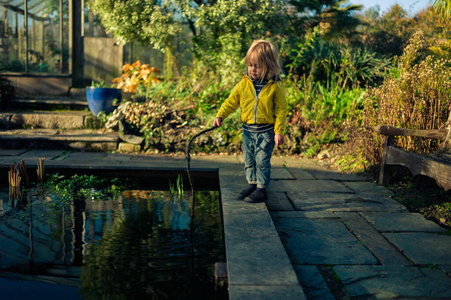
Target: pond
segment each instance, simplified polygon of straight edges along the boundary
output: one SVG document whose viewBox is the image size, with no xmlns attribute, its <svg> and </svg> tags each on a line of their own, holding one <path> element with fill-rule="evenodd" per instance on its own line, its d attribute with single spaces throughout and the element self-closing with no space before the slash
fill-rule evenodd
<svg viewBox="0 0 451 300">
<path fill-rule="evenodd" d="M 136 189 L 126 189 L 115 195 L 100 200 L 85 196 L 76 196 L 70 201 L 58 194 L 53 194 L 40 185 L 25 191 L 21 200 L 11 200 L 6 188 L 0 190 L 0 288 L 3 298 L 51 298 L 55 296 L 68 299 L 227 299 L 228 295 L 215 289 L 214 270 L 215 263 L 225 261 L 219 191 L 195 191 L 194 232 L 190 234 L 191 218 L 190 214 L 191 192 L 182 192 Z"/>
</svg>

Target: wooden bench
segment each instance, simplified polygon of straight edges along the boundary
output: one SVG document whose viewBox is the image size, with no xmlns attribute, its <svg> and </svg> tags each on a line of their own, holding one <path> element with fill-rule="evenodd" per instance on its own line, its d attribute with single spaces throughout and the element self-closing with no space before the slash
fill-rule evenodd
<svg viewBox="0 0 451 300">
<path fill-rule="evenodd" d="M 400 165 L 408 168 L 411 172 L 413 176 L 418 175 L 423 175 L 435 179 L 437 183 L 447 191 L 451 188 L 451 113 L 444 129 L 432 130 L 418 130 L 406 129 L 385 125 L 378 125 L 375 129 L 378 133 L 386 136 L 383 148 L 379 178 L 380 185 L 388 185 L 391 173 L 390 166 L 395 165 Z M 395 136 L 413 136 L 439 140 L 443 141 L 440 145 L 439 149 L 436 153 L 418 154 L 409 152 L 394 146 L 394 140 Z"/>
</svg>

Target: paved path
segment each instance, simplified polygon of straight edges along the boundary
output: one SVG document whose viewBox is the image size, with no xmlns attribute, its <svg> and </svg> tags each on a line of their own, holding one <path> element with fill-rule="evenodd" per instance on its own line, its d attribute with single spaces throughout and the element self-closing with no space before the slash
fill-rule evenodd
<svg viewBox="0 0 451 300">
<path fill-rule="evenodd" d="M 412 213 L 393 199 L 390 191 L 374 183 L 368 182 L 353 174 L 345 174 L 322 167 L 311 160 L 274 156 L 272 182 L 267 203 L 250 204 L 235 200 L 237 193 L 246 186 L 241 156 L 192 156 L 191 169 L 218 169 L 223 211 L 229 282 L 230 299 L 345 299 L 392 298 L 451 299 L 451 234 L 442 228 L 418 214 Z M 0 150 L 0 167 L 8 167 L 11 163 L 25 160 L 28 165 L 34 165 L 37 158 L 45 157 L 46 165 L 72 167 L 133 169 L 148 168 L 156 173 L 158 168 L 182 170 L 185 166 L 184 157 L 130 155 L 96 152 L 83 152 Z M 7 179 L 2 168 L 1 179 L 4 183 Z"/>
</svg>

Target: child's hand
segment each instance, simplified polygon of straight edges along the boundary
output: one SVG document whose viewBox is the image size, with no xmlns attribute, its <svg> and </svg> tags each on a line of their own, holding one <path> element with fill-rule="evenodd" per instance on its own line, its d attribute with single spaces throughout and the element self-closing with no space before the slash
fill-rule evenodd
<svg viewBox="0 0 451 300">
<path fill-rule="evenodd" d="M 280 145 L 284 144 L 284 135 L 275 134 L 275 144 L 276 146 L 280 146 Z"/>
<path fill-rule="evenodd" d="M 220 127 L 222 124 L 222 118 L 217 117 L 217 119 L 216 117 L 213 123 L 213 127 L 214 126 Z"/>
</svg>

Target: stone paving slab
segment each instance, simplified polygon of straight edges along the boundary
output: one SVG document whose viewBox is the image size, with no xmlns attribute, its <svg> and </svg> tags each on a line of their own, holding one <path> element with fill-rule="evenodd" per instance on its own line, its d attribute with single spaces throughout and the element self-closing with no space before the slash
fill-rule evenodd
<svg viewBox="0 0 451 300">
<path fill-rule="evenodd" d="M 179 171 L 184 172 L 186 171 L 186 163 L 182 162 L 180 162 L 164 163 L 160 165 L 156 165 L 153 163 L 140 162 L 136 161 L 133 161 L 129 162 L 121 162 L 121 165 L 123 165 L 131 167 L 142 167 L 151 168 L 156 170 L 160 169 L 164 170 L 173 169 L 181 170 Z M 204 169 L 206 168 L 199 166 L 195 166 L 197 167 L 191 167 L 191 171 L 193 171 L 197 169 Z M 110 163 L 110 161 L 105 161 L 105 163 Z"/>
<path fill-rule="evenodd" d="M 120 168 L 122 162 L 118 161 L 114 162 L 110 161 L 100 160 L 96 161 L 94 158 L 93 160 L 84 162 L 72 161 L 49 160 L 45 161 L 45 167 L 61 168 L 74 169 L 79 169 L 95 170 L 100 168 L 105 169 L 109 169 Z"/>
<path fill-rule="evenodd" d="M 270 186 L 271 191 L 279 192 L 283 192 L 304 193 L 302 194 L 311 193 L 319 193 L 323 192 L 336 193 L 353 193 L 353 191 L 346 187 L 346 186 L 339 182 L 328 180 L 317 180 L 313 182 L 309 180 L 287 180 L 285 181 L 280 181 Z"/>
<path fill-rule="evenodd" d="M 248 299 L 257 300 L 299 300 L 306 299 L 303 293 L 302 287 L 298 285 L 290 286 L 276 286 L 254 285 L 242 286 L 244 285 L 236 286 L 232 285 L 231 287 L 229 284 L 229 298 L 236 300 L 250 300 Z"/>
<path fill-rule="evenodd" d="M 58 156 L 56 160 L 63 160 L 68 162 L 73 161 L 79 162 L 80 163 L 84 163 L 87 161 L 98 161 L 106 159 L 108 157 L 108 153 L 102 152 L 91 152 L 87 153 L 75 151 L 69 151 L 62 153 L 62 155 Z"/>
<path fill-rule="evenodd" d="M 283 156 L 273 155 L 271 160 L 271 164 L 274 166 L 285 166 L 289 168 L 289 169 L 293 168 L 312 169 L 323 169 L 323 167 L 318 164 L 315 160 L 300 157 L 290 156 Z"/>
<path fill-rule="evenodd" d="M 258 299 L 282 299 L 282 294 L 291 299 L 304 299 L 303 291 L 298 281 L 290 261 L 268 214 L 253 212 L 255 213 L 224 213 L 224 230 L 226 245 L 228 275 L 228 281 L 230 293 L 230 299 L 245 299 L 252 294 Z M 272 291 L 270 294 L 277 291 L 283 293 L 274 298 L 266 293 L 262 293 L 261 286 L 264 286 Z"/>
<path fill-rule="evenodd" d="M 271 169 L 271 180 L 293 180 L 297 179 L 288 171 L 288 169 L 281 167 L 275 167 Z"/>
<path fill-rule="evenodd" d="M 190 167 L 193 168 L 221 168 L 230 165 L 230 163 L 219 161 L 194 159 L 190 159 Z M 182 165 L 186 166 L 187 164 L 186 160 L 184 158 L 183 160 L 179 160 L 176 162 L 178 162 Z"/>
<path fill-rule="evenodd" d="M 36 158 L 25 158 L 18 156 L 20 157 L 14 157 L 4 158 L 0 159 L 0 167 L 8 167 L 12 164 L 17 163 L 17 164 L 21 162 L 23 160 L 26 166 L 29 167 L 36 167 L 37 163 Z"/>
<path fill-rule="evenodd" d="M 43 158 L 46 160 L 51 160 L 62 155 L 62 154 L 61 150 L 32 150 L 34 151 L 30 151 L 22 153 L 20 156 L 22 159 L 25 158 L 31 158 L 35 159 L 39 158 Z"/>
<path fill-rule="evenodd" d="M 273 153 L 271 160 L 271 163 L 272 167 L 285 167 L 289 169 L 296 168 L 302 168 L 306 166 L 317 166 L 317 163 L 310 159 L 298 157 L 293 156 L 279 155 Z M 244 164 L 243 154 L 236 155 L 236 156 L 240 164 Z"/>
<path fill-rule="evenodd" d="M 185 155 L 170 155 L 142 154 L 129 154 L 115 153 L 111 153 L 107 156 L 112 157 L 127 158 L 131 160 L 138 160 L 142 161 L 153 162 L 161 164 L 161 162 L 166 162 L 185 161 L 186 158 Z M 192 162 L 193 161 L 198 161 L 196 157 L 191 157 Z"/>
<path fill-rule="evenodd" d="M 387 197 L 391 197 L 394 195 L 393 192 L 383 186 L 381 186 L 371 182 L 345 182 L 344 185 L 345 185 L 352 190 L 357 194 L 362 197 L 370 199 L 374 198 Z"/>
<path fill-rule="evenodd" d="M 406 256 L 416 264 L 440 264 L 447 265 L 451 264 L 451 236 L 434 233 L 426 233 L 418 232 L 416 233 L 411 232 L 407 233 L 384 233 L 384 236 L 392 243 Z"/>
<path fill-rule="evenodd" d="M 431 221 L 424 218 L 421 214 L 417 213 L 394 213 L 362 212 L 362 214 L 378 231 L 383 232 L 394 232 L 392 231 L 401 232 L 411 231 L 416 232 L 443 232 L 446 230 L 437 224 Z"/>
<path fill-rule="evenodd" d="M 69 168 L 75 168 L 73 169 L 82 168 L 88 169 L 109 168 L 113 168 L 117 167 L 117 168 L 121 166 L 122 162 L 118 161 L 113 161 L 103 160 L 99 157 L 98 159 L 94 158 L 87 160 L 83 161 L 73 160 L 50 160 L 45 162 L 45 166 L 53 166 L 57 167 L 62 166 Z M 134 167 L 131 165 L 127 165 L 127 167 Z"/>
<path fill-rule="evenodd" d="M 1 149 L 0 152 L 0 157 L 17 156 L 22 155 L 27 152 L 29 151 L 25 149 Z"/>
<path fill-rule="evenodd" d="M 236 200 L 237 193 L 237 181 L 240 185 L 242 179 L 232 175 L 227 175 L 220 169 L 220 180 L 224 227 L 224 235 L 227 259 L 229 294 L 230 299 L 306 299 L 286 252 L 279 238 L 273 222 L 264 203 L 251 204 Z"/>
<path fill-rule="evenodd" d="M 251 204 L 238 199 L 238 193 L 248 185 L 244 180 L 239 180 L 236 176 L 228 175 L 223 169 L 219 169 L 219 177 L 221 192 L 221 197 L 223 208 L 223 214 L 231 213 L 235 214 L 244 213 L 253 213 L 257 212 L 262 213 L 267 212 L 267 209 L 265 203 L 259 203 Z"/>
<path fill-rule="evenodd" d="M 191 157 L 191 165 L 194 166 L 198 165 L 205 167 L 205 165 L 211 166 L 222 167 L 226 168 L 230 167 L 223 164 L 231 165 L 229 164 L 235 164 L 239 167 L 241 172 L 235 174 L 238 176 L 242 176 L 242 180 L 245 180 L 244 168 L 244 164 L 239 161 L 238 156 L 230 156 L 218 155 L 216 156 L 197 156 Z M 296 179 L 287 168 L 275 166 L 271 171 L 271 180 L 294 180 Z"/>
<path fill-rule="evenodd" d="M 334 210 L 339 208 L 346 204 L 347 199 L 349 199 L 353 194 L 335 193 L 327 193 L 323 192 L 319 193 L 314 193 L 296 192 L 288 191 L 287 194 L 290 199 L 297 210 L 311 210 L 315 211 L 330 210 Z"/>
<path fill-rule="evenodd" d="M 327 218 L 336 219 L 340 218 L 337 215 L 332 212 L 328 211 L 271 211 L 271 214 L 272 218 L 298 218 L 319 219 L 325 219 Z"/>
<path fill-rule="evenodd" d="M 234 166 L 233 165 L 231 166 L 224 167 L 220 169 L 220 172 L 222 176 L 233 176 L 236 178 L 242 178 L 243 183 L 244 185 L 244 177 L 245 179 L 244 171 L 242 167 Z"/>
<path fill-rule="evenodd" d="M 268 199 L 265 203 L 269 211 L 292 211 L 294 210 L 293 206 L 289 200 L 288 199 L 285 193 L 279 192 L 268 192 Z"/>
<path fill-rule="evenodd" d="M 194 154 L 192 155 L 190 154 L 191 159 L 194 160 L 205 161 L 209 161 L 227 163 L 241 164 L 239 157 L 241 157 L 241 155 L 198 155 Z"/>
<path fill-rule="evenodd" d="M 407 209 L 402 205 L 393 199 L 381 197 L 370 199 L 363 198 L 353 193 L 342 193 L 316 192 L 298 192 L 288 191 L 287 194 L 290 199 L 297 210 L 307 210 L 318 211 L 322 210 L 333 211 L 368 211 L 391 212 L 407 212 Z"/>
<path fill-rule="evenodd" d="M 395 265 L 409 265 L 410 261 L 407 259 L 375 229 L 363 218 L 357 212 L 336 212 L 336 213 L 346 225 L 349 229 L 372 253 L 382 264 Z"/>
<path fill-rule="evenodd" d="M 312 300 L 335 300 L 335 298 L 331 292 L 324 279 L 319 271 L 316 266 L 310 265 L 293 265 L 295 271 L 307 297 L 307 299 Z"/>
<path fill-rule="evenodd" d="M 316 179 L 321 180 L 325 180 L 346 181 L 364 181 L 365 179 L 357 174 L 343 173 L 339 171 L 335 170 L 330 170 L 332 169 L 325 170 L 322 168 L 320 169 L 309 169 L 308 172 L 310 174 Z"/>
<path fill-rule="evenodd" d="M 296 180 L 316 180 L 315 178 L 304 169 L 299 167 L 291 167 L 293 168 L 289 168 L 289 171 L 293 176 Z"/>
<path fill-rule="evenodd" d="M 238 176 L 233 175 L 234 171 L 230 172 L 221 168 L 219 171 L 220 182 L 221 186 L 221 191 L 224 187 L 226 189 L 227 197 L 224 197 L 227 199 L 232 198 L 230 199 L 236 200 L 238 195 L 242 190 L 248 186 L 247 182 L 243 179 Z"/>
<path fill-rule="evenodd" d="M 310 219 L 303 216 L 298 218 L 274 218 L 274 222 L 279 233 L 280 238 L 284 244 L 291 261 L 296 264 L 377 264 L 378 260 L 361 244 L 357 238 L 350 233 L 340 220 L 336 219 Z"/>
<path fill-rule="evenodd" d="M 286 256 L 285 250 L 277 237 L 258 237 L 241 232 L 244 234 L 240 237 L 233 235 L 226 235 L 227 263 L 228 272 L 229 274 L 228 281 L 230 285 L 294 285 L 299 284 L 293 270 L 290 262 Z M 228 232 L 235 231 L 232 228 Z"/>
<path fill-rule="evenodd" d="M 268 211 L 264 203 L 260 203 L 256 204 L 255 203 L 253 207 L 250 207 L 250 204 L 246 202 L 234 199 L 232 200 L 224 200 L 222 201 L 223 207 L 224 212 L 223 213 L 224 215 L 229 213 L 238 214 L 248 214 L 259 213 L 263 214 Z"/>
<path fill-rule="evenodd" d="M 334 270 L 341 280 L 350 296 L 359 299 L 378 299 L 411 298 L 432 299 L 435 297 L 442 299 L 451 299 L 451 278 L 447 277 L 443 272 L 437 269 L 432 269 L 402 266 L 334 266 Z"/>
</svg>

